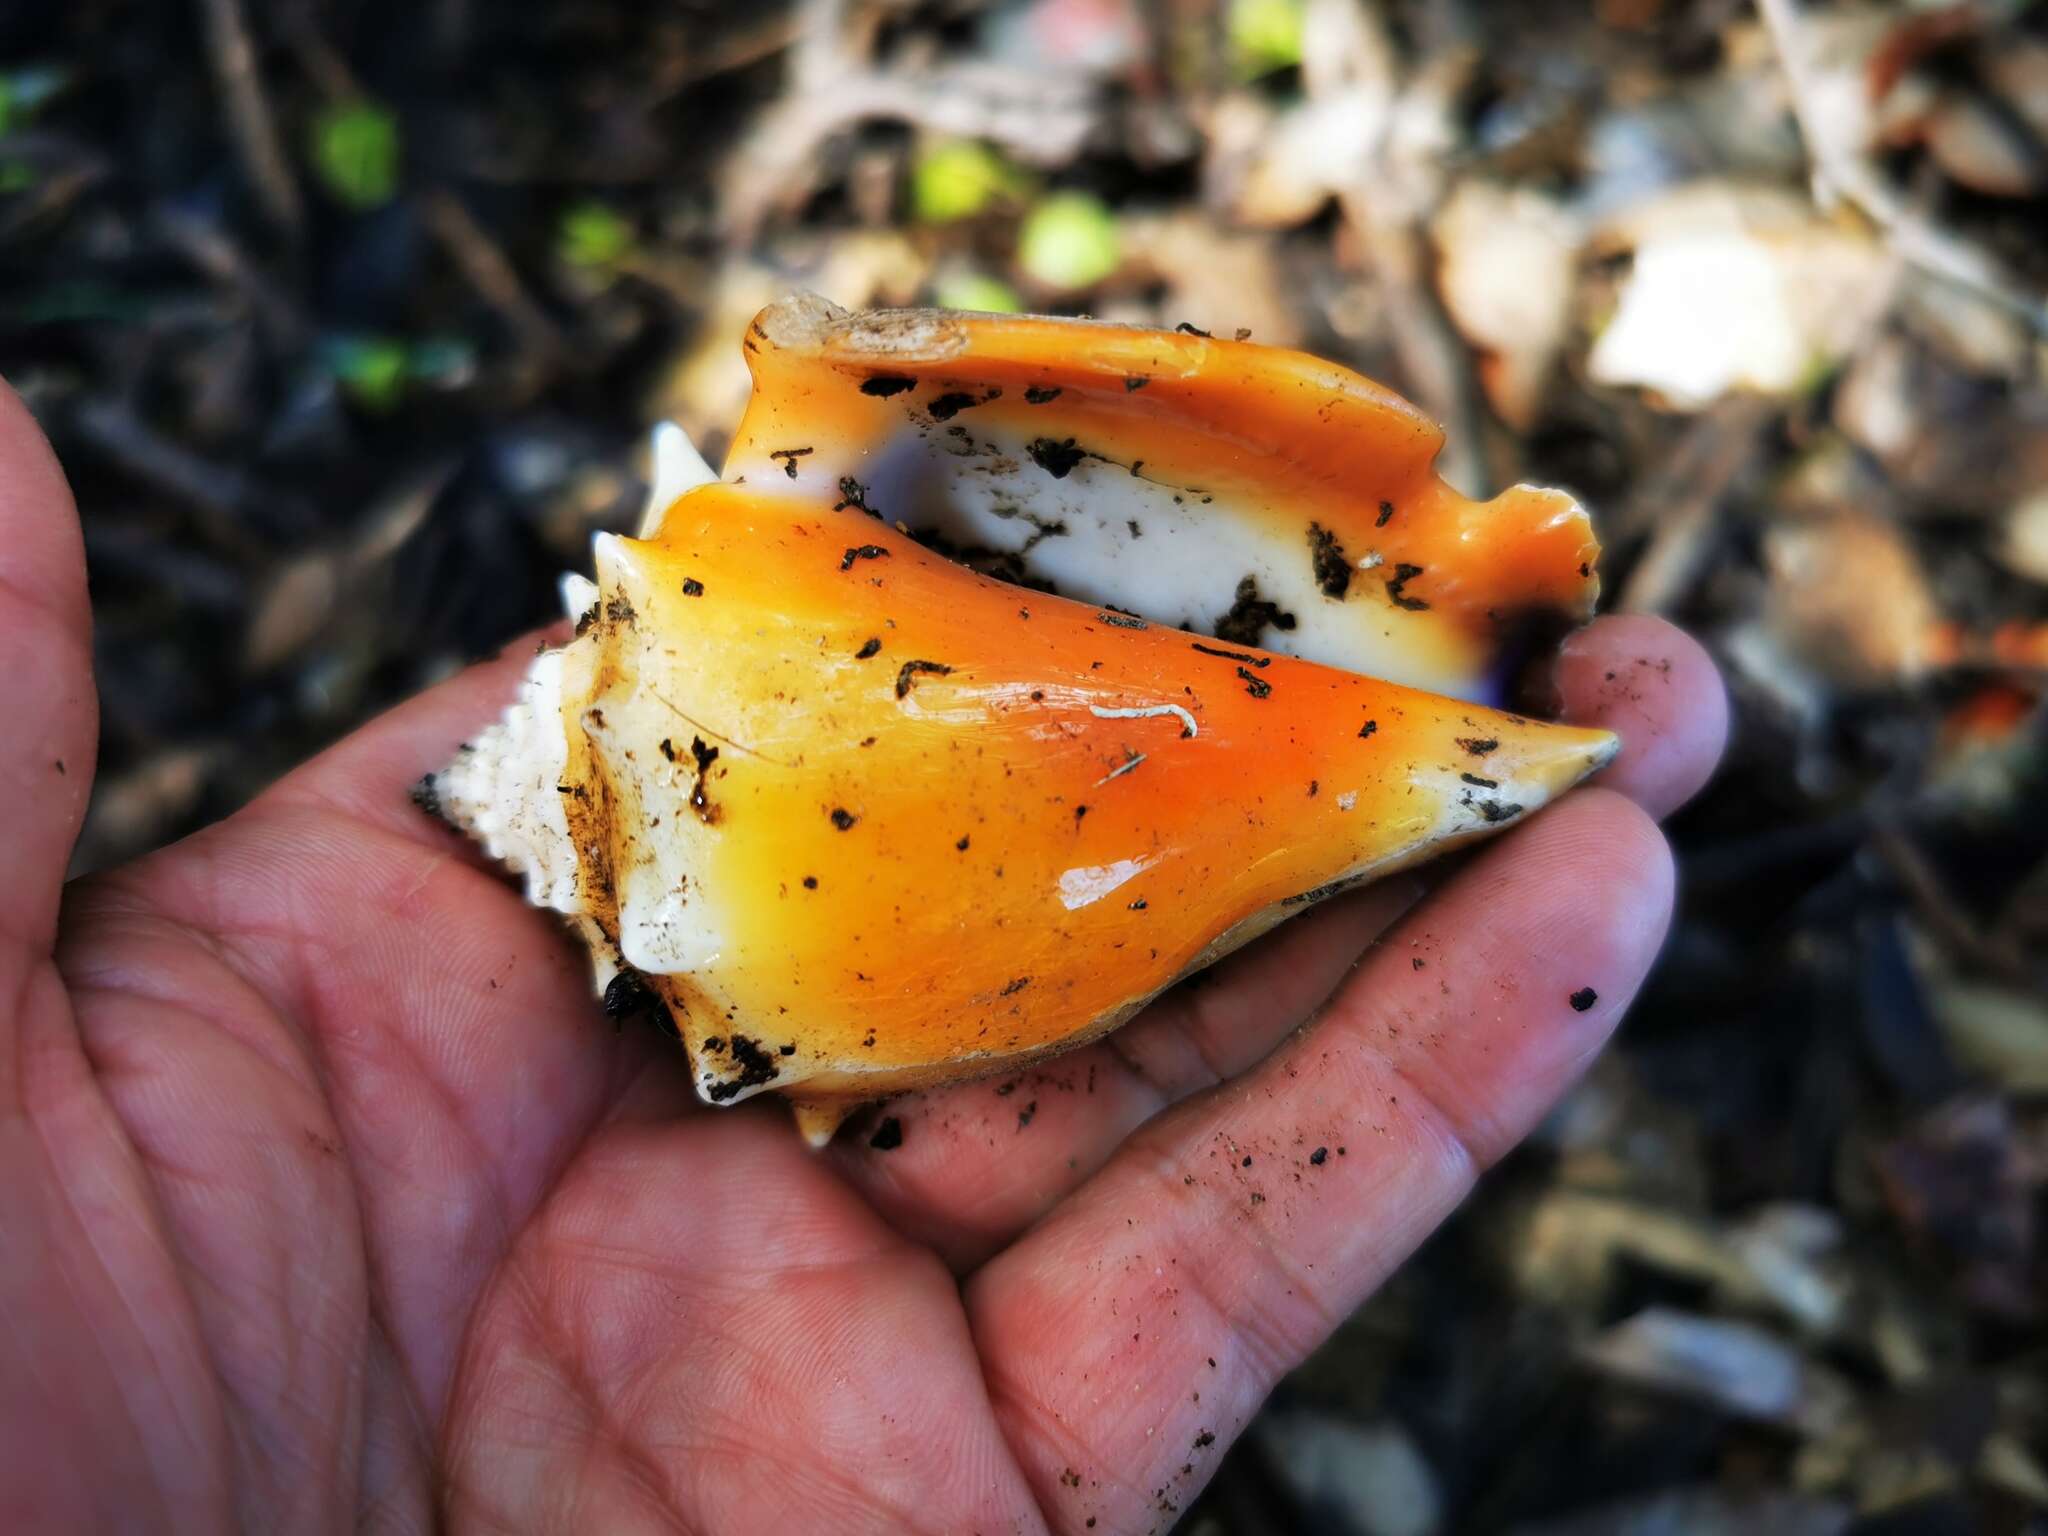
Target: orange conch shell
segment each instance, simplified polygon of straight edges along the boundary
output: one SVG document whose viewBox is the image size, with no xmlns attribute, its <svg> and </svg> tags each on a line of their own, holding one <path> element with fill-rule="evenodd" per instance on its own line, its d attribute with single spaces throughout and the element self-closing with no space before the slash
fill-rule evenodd
<svg viewBox="0 0 2048 1536">
<path fill-rule="evenodd" d="M 1073 562 L 1061 586 L 1112 594 L 1086 603 L 993 579 L 924 547 L 870 505 L 894 455 L 925 453 L 900 431 L 909 389 L 863 392 L 869 365 L 763 360 L 780 327 L 773 311 L 755 329 L 762 390 L 722 481 L 660 503 L 646 539 L 602 538 L 576 639 L 539 659 L 519 705 L 439 779 L 440 804 L 527 877 L 534 900 L 568 914 L 597 955 L 600 983 L 632 973 L 663 1000 L 681 1032 L 701 1096 L 725 1104 L 771 1089 L 792 1097 L 807 1134 L 822 1140 L 850 1107 L 891 1092 L 1011 1067 L 1103 1034 L 1174 982 L 1320 899 L 1514 822 L 1610 758 L 1609 733 L 1547 725 L 1360 674 L 1349 660 L 1411 641 L 1428 655 L 1409 670 L 1477 687 L 1489 663 L 1478 593 L 1522 605 L 1584 602 L 1590 576 L 1565 581 L 1545 564 L 1592 565 L 1582 513 L 1537 517 L 1527 562 L 1426 546 L 1405 529 L 1386 553 L 1437 572 L 1428 609 L 1381 601 L 1276 635 L 1345 661 L 1348 670 L 1132 616 L 1118 572 Z M 1206 457 L 1187 402 L 1220 392 L 1206 370 L 1265 381 L 1294 368 L 1311 418 L 1332 398 L 1361 413 L 1326 431 L 1371 437 L 1362 401 L 1429 429 L 1357 380 L 1328 389 L 1293 362 L 1225 345 L 1184 359 L 1171 396 L 1158 358 L 1187 338 L 1052 322 L 972 320 L 965 333 L 1067 354 L 1058 388 L 1080 397 L 1084 362 L 1114 379 L 1132 356 L 1153 360 L 1149 385 L 1070 404 L 1059 429 L 1103 456 L 1157 457 L 1162 485 L 1205 485 L 1229 513 L 1190 508 L 1160 540 L 1194 541 L 1206 516 L 1282 520 L 1305 510 L 1351 552 L 1401 520 L 1440 530 L 1525 515 L 1514 495 L 1478 509 L 1409 468 L 1351 471 L 1375 508 L 1385 489 L 1401 496 L 1384 529 L 1345 498 L 1308 438 L 1292 459 L 1244 448 L 1279 428 L 1256 420 Z M 1063 505 L 1070 524 L 1100 511 L 1088 479 L 1035 466 L 1027 444 L 1021 465 L 983 474 L 1024 483 L 1015 504 L 1029 507 L 1028 473 L 1083 494 Z M 980 387 L 1024 394 L 1033 376 L 981 358 Z M 946 512 L 936 491 L 901 509 L 931 525 Z M 1125 401 L 1157 388 L 1168 407 L 1136 417 Z M 1004 441 L 986 400 L 976 443 Z M 801 442 L 762 423 L 805 420 Z"/>
<path fill-rule="evenodd" d="M 1434 474 L 1442 430 L 1401 398 L 1350 371 L 1297 352 L 1199 335 L 1063 319 L 914 311 L 849 314 L 815 298 L 796 298 L 765 310 L 743 342 L 757 387 L 727 460 L 726 475 L 770 492 L 866 509 L 999 574 L 1154 619 L 1468 699 L 1487 691 L 1503 639 L 1532 617 L 1584 622 L 1596 601 L 1598 546 L 1585 513 L 1565 492 L 1518 486 L 1483 504 L 1464 498 Z"/>
</svg>

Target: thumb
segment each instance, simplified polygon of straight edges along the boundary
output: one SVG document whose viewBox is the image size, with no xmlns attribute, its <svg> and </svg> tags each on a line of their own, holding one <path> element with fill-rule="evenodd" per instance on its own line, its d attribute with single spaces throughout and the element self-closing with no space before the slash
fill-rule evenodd
<svg viewBox="0 0 2048 1536">
<path fill-rule="evenodd" d="M 50 447 L 18 395 L 0 382 L 0 873 L 0 949 L 19 945 L 38 957 L 52 948 L 63 876 L 90 795 L 97 733 L 97 709 L 91 669 L 91 628 L 81 533 L 70 493 Z"/>
</svg>

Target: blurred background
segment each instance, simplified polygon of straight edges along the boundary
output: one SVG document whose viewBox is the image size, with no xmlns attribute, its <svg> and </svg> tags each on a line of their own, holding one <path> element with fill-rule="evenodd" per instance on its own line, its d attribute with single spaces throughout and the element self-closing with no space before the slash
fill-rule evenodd
<svg viewBox="0 0 2048 1536">
<path fill-rule="evenodd" d="M 1602 529 L 1607 606 L 1670 615 L 1712 645 L 1731 679 L 1738 731 L 1718 783 L 1676 823 L 1684 902 L 1662 969 L 1613 1051 L 1548 1126 L 1275 1400 L 1178 1528 L 1206 1536 L 2044 1531 L 2048 1518 L 2048 440 L 2048 8 L 2026 2 L 1828 4 L 1777 0 L 759 0 L 353 0 L 15 1 L 0 7 L 0 366 L 52 434 L 82 502 L 95 596 L 105 738 L 81 870 L 144 851 L 224 813 L 360 720 L 551 615 L 554 577 L 638 511 L 648 425 L 673 416 L 716 462 L 747 392 L 738 339 L 757 306 L 799 286 L 846 304 L 1056 310 L 1233 332 L 1342 360 L 1414 396 L 1450 428 L 1445 473 L 1474 493 L 1526 477 L 1579 492 Z"/>
</svg>

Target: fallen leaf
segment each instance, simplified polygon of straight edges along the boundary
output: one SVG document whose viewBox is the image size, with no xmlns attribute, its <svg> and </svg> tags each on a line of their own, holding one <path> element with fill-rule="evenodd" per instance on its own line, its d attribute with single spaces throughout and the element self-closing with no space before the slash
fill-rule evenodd
<svg viewBox="0 0 2048 1536">
<path fill-rule="evenodd" d="M 1849 514 L 1802 523 L 1782 524 L 1768 530 L 1763 548 L 1768 575 L 1767 624 L 1791 656 L 1839 689 L 1853 691 L 1902 685 L 1922 676 L 1939 658 L 1938 640 L 1940 617 L 1920 562 L 1904 536 L 1890 524 L 1875 517 Z"/>
<path fill-rule="evenodd" d="M 1634 265 L 1623 285 L 1618 309 L 1595 343 L 1587 363 L 1595 383 L 1648 388 L 1677 410 L 1699 410 L 1735 389 L 1790 397 L 1806 389 L 1846 355 L 1880 310 L 1890 288 L 1891 262 L 1871 239 L 1778 198 L 1710 184 L 1688 188 L 1635 211 L 1608 232 L 1634 250 Z"/>
<path fill-rule="evenodd" d="M 1444 305 L 1457 329 L 1479 354 L 1479 378 L 1495 411 L 1511 426 L 1526 432 L 1541 413 L 1552 373 L 1567 336 L 1580 232 L 1576 221 L 1559 201 L 1544 194 L 1474 178 L 1461 182 L 1435 216 L 1431 231 L 1439 256 L 1438 284 Z"/>
<path fill-rule="evenodd" d="M 1813 1436 L 1826 1433 L 1846 1419 L 1851 1403 L 1848 1387 L 1823 1367 L 1807 1362 L 1790 1343 L 1753 1324 L 1704 1316 L 1664 1307 L 1649 1307 L 1614 1326 L 1583 1347 L 1582 1357 L 1597 1371 L 1638 1385 L 1690 1398 L 1736 1416 L 1782 1425 Z"/>
</svg>

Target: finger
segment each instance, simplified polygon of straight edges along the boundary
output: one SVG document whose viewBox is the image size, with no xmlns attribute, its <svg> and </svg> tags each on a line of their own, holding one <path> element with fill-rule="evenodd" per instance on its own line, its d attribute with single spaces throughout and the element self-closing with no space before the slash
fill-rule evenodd
<svg viewBox="0 0 2048 1536">
<path fill-rule="evenodd" d="M 832 1152 L 847 1176 L 899 1231 L 939 1253 L 963 1272 L 1003 1246 L 1096 1172 L 1131 1131 L 1174 1102 L 1251 1067 L 1323 1002 L 1379 934 L 1421 893 L 1420 881 L 1399 877 L 1364 891 L 1330 901 L 1163 996 L 1124 1029 L 1102 1041 L 1031 1070 L 890 1101 L 884 1112 L 891 1131 L 843 1138 Z"/>
<path fill-rule="evenodd" d="M 91 790 L 97 726 L 91 667 L 91 630 L 82 541 L 77 517 L 64 477 L 43 435 L 19 397 L 0 382 L 0 677 L 7 687 L 0 729 L 0 791 L 9 810 L 0 820 L 0 938 L 17 940 L 37 955 L 48 950 L 54 937 L 59 891 Z"/>
<path fill-rule="evenodd" d="M 970 1281 L 965 1293 L 996 1410 L 1055 1530 L 1121 1529 L 1185 1505 L 1279 1375 L 1299 1361 L 1458 1204 L 1480 1171 L 1531 1128 L 1603 1041 L 1647 972 L 1669 919 L 1672 879 L 1668 851 L 1651 821 L 1627 799 L 1593 789 L 1559 803 L 1484 852 L 1398 925 L 1309 1028 L 1247 1076 L 1191 1100 L 1142 1129 L 1094 1181 Z"/>
<path fill-rule="evenodd" d="M 1636 801 L 1654 817 L 1663 818 L 1691 798 L 1709 779 L 1724 747 L 1729 719 L 1725 690 L 1713 661 L 1698 642 L 1665 621 L 1645 614 L 1605 617 L 1574 633 L 1562 646 L 1553 674 L 1564 718 L 1576 724 L 1608 728 L 1622 737 L 1623 750 L 1597 782 Z"/>
</svg>

